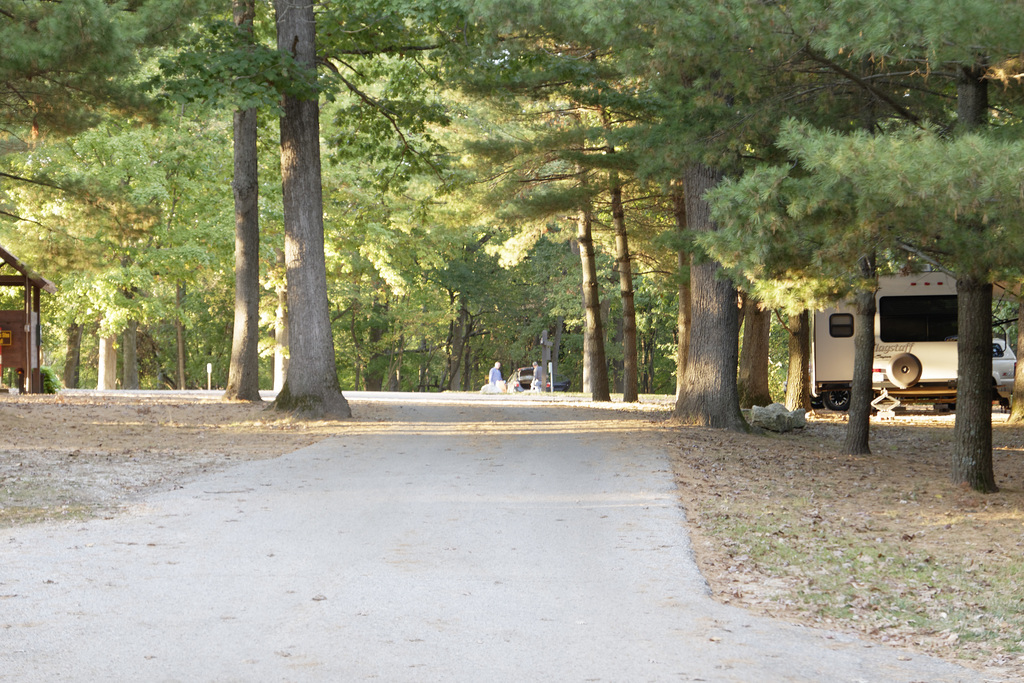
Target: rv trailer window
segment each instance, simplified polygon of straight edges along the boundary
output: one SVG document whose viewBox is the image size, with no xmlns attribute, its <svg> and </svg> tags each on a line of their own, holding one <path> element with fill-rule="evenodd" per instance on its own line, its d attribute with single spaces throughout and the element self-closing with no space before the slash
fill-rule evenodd
<svg viewBox="0 0 1024 683">
<path fill-rule="evenodd" d="M 844 313 L 842 314 L 832 314 L 829 318 L 829 333 L 831 337 L 838 338 L 848 338 L 853 336 L 854 328 L 854 322 L 853 315 Z"/>
<path fill-rule="evenodd" d="M 906 342 L 945 341 L 957 335 L 957 297 L 953 295 L 937 295 L 935 296 L 884 296 L 879 299 L 879 308 L 880 338 L 882 342 Z"/>
</svg>

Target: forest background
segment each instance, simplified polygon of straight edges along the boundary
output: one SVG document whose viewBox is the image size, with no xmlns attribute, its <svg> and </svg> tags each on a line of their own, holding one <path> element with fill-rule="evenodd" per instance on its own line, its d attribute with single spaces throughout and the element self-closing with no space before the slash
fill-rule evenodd
<svg viewBox="0 0 1024 683">
<path fill-rule="evenodd" d="M 206 387 L 208 362 L 217 387 L 227 380 L 232 331 L 234 235 L 231 104 L 250 98 L 261 106 L 259 137 L 260 306 L 260 387 L 275 388 L 275 351 L 287 355 L 287 328 L 276 92 L 283 67 L 263 54 L 242 65 L 228 3 L 90 3 L 27 4 L 5 15 L 5 33 L 26 55 L 7 70 L 33 64 L 9 92 L 4 150 L 0 243 L 57 284 L 58 294 L 43 297 L 44 363 L 54 367 L 66 386 L 95 387 L 102 342 L 117 355 L 117 387 Z M 589 171 L 566 173 L 566 160 L 588 131 L 577 115 L 543 95 L 516 112 L 508 95 L 465 95 L 473 56 L 453 41 L 469 36 L 464 17 L 445 3 L 368 3 L 334 4 L 325 15 L 361 31 L 326 30 L 322 42 L 337 51 L 323 79 L 322 125 L 326 259 L 338 372 L 343 388 L 405 390 L 478 389 L 495 359 L 509 369 L 540 359 L 540 333 L 545 329 L 559 345 L 560 373 L 581 390 L 583 317 L 573 199 L 555 196 Z M 644 392 L 674 392 L 675 253 L 655 242 L 667 219 L 657 211 L 657 188 L 635 185 L 626 190 L 637 232 L 647 238 L 634 253 Z M 594 193 L 602 288 L 617 284 L 608 198 Z M 621 367 L 621 299 L 605 296 L 603 314 L 610 320 L 608 340 L 611 363 Z M 274 43 L 273 7 L 256 2 L 255 35 L 267 47 Z M 8 291 L 4 308 L 19 308 L 19 291 Z M 542 194 L 545 207 L 529 206 L 530 194 Z M 517 142 L 528 142 L 534 149 L 515 150 Z M 10 368 L 3 380 L 17 385 Z"/>
<path fill-rule="evenodd" d="M 278 121 L 282 96 L 318 97 L 321 107 L 326 271 L 337 372 L 342 388 L 408 390 L 477 389 L 495 359 L 508 369 L 540 359 L 542 331 L 553 340 L 558 371 L 578 390 L 594 392 L 594 322 L 615 391 L 675 392 L 685 354 L 690 271 L 716 258 L 742 292 L 747 352 L 740 370 L 740 402 L 765 402 L 806 386 L 806 311 L 849 297 L 875 272 L 899 272 L 915 257 L 994 281 L 1019 281 L 1021 177 L 1018 151 L 1019 11 L 1007 2 L 898 4 L 879 13 L 872 3 L 631 3 L 425 0 L 317 2 L 317 73 L 310 74 L 275 46 L 275 9 L 269 2 L 89 1 L 70 3 L 5 3 L 0 15 L 5 51 L 0 242 L 59 286 L 43 303 L 45 355 L 69 386 L 94 386 L 101 355 L 116 353 L 119 387 L 204 386 L 211 363 L 215 385 L 224 386 L 230 359 L 234 286 L 232 115 L 245 107 L 259 111 L 260 387 L 280 387 L 287 331 Z M 964 135 L 964 74 L 985 89 L 981 134 Z M 252 36 L 242 36 L 232 15 L 241 5 L 252 8 Z M 718 174 L 706 189 L 692 183 L 695 168 Z M 709 343 L 730 348 L 730 328 L 717 327 Z M 586 259 L 593 244 L 596 279 L 586 282 Z M 706 209 L 717 220 L 695 228 L 694 215 Z M 1010 319 L 1017 302 L 1003 300 L 997 318 Z"/>
</svg>

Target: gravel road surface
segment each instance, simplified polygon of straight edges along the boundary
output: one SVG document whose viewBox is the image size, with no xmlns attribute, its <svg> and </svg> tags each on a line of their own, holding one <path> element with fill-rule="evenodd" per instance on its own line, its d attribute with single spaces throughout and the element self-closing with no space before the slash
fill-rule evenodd
<svg viewBox="0 0 1024 683">
<path fill-rule="evenodd" d="M 759 618 L 713 601 L 692 559 L 683 514 L 666 455 L 636 436 L 648 415 L 533 402 L 399 403 L 387 423 L 353 425 L 353 432 L 273 460 L 243 463 L 169 491 L 150 496 L 114 519 L 0 531 L 0 681 L 280 681 L 493 682 L 786 681 L 945 682 L 982 680 L 977 673 L 939 660 L 877 646 L 850 637 Z"/>
</svg>

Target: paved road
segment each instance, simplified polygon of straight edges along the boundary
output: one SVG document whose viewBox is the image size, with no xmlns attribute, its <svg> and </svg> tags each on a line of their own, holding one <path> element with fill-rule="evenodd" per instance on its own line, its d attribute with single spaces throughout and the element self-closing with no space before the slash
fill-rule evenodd
<svg viewBox="0 0 1024 683">
<path fill-rule="evenodd" d="M 0 681 L 385 681 L 389 682 L 618 681 L 897 681 L 942 682 L 982 680 L 976 673 L 940 661 L 761 618 L 713 602 L 692 558 L 683 517 L 665 455 L 635 437 L 645 417 L 641 412 L 610 421 L 608 411 L 479 400 L 463 404 L 395 404 L 391 422 L 355 424 L 352 433 L 271 461 L 246 463 L 147 499 L 119 518 L 62 526 L 40 526 L 0 532 Z M 583 417 L 596 419 L 582 436 L 575 429 Z"/>
</svg>

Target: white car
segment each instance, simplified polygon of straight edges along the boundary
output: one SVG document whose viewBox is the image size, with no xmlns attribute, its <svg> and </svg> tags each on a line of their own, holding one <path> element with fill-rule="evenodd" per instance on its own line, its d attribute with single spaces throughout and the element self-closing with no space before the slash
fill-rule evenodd
<svg viewBox="0 0 1024 683">
<path fill-rule="evenodd" d="M 995 386 L 999 394 L 1001 404 L 1008 405 L 1015 381 L 1016 359 L 1014 352 L 1007 344 L 1004 339 L 993 339 L 993 366 L 992 373 Z"/>
</svg>

